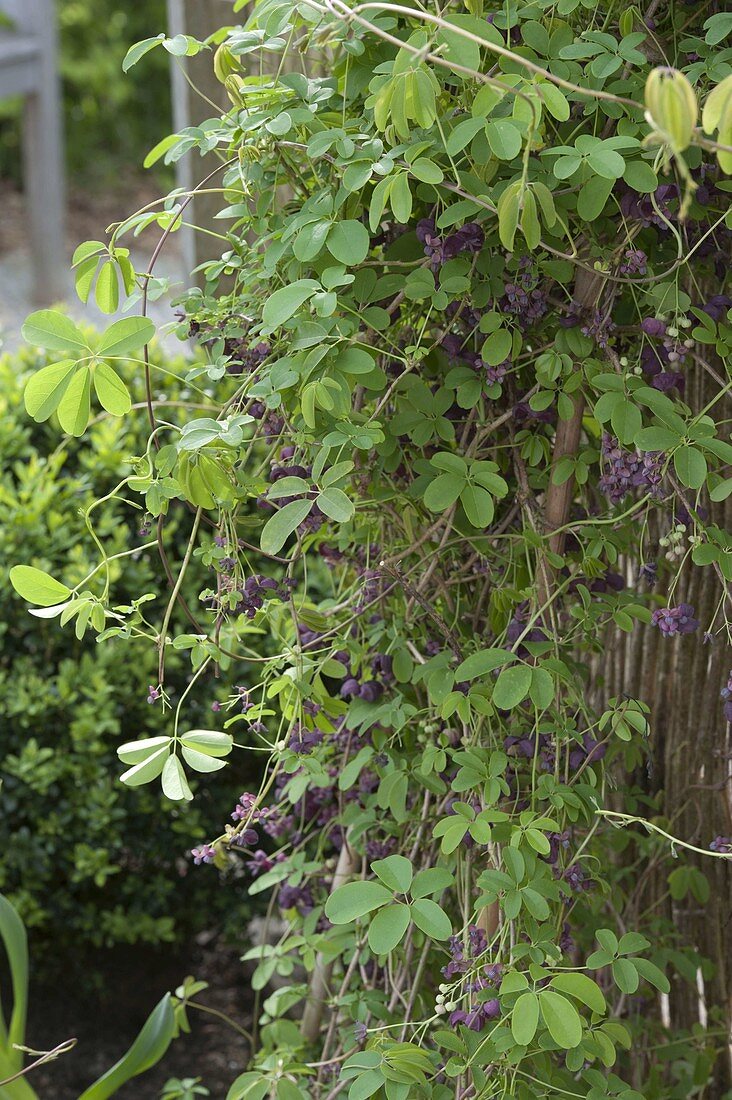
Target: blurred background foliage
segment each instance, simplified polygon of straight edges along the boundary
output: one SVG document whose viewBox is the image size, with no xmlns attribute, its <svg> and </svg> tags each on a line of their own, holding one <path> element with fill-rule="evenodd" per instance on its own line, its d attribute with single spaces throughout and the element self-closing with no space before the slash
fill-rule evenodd
<svg viewBox="0 0 732 1100">
<path fill-rule="evenodd" d="M 95 190 L 122 183 L 129 185 L 129 178 L 150 148 L 172 128 L 169 58 L 163 51 L 153 51 L 143 64 L 124 74 L 120 65 L 130 44 L 166 29 L 166 0 L 123 1 L 119 0 L 57 0 L 67 165 L 70 187 Z M 0 101 L 0 178 L 20 185 L 21 101 Z"/>
</svg>

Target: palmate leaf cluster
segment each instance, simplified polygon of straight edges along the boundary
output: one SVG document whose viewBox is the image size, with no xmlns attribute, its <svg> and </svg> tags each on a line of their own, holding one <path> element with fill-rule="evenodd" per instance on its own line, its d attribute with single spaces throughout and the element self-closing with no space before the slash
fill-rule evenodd
<svg viewBox="0 0 732 1100">
<path fill-rule="evenodd" d="M 221 258 L 204 266 L 205 286 L 181 297 L 179 332 L 202 349 L 187 383 L 214 412 L 174 427 L 155 404 L 165 379 L 148 380 L 149 448 L 120 488 L 156 518 L 167 611 L 148 639 L 158 650 L 162 706 L 169 647 L 191 651 L 190 692 L 202 691 L 218 665 L 240 667 L 249 689 L 230 696 L 210 731 L 187 731 L 185 696 L 171 715 L 170 735 L 122 747 L 126 782 L 161 781 L 168 797 L 190 798 L 189 779 L 256 750 L 264 767 L 260 790 L 244 793 L 229 825 L 195 852 L 197 861 L 252 874 L 252 894 L 273 891 L 286 926 L 276 942 L 253 947 L 255 990 L 282 981 L 261 1006 L 261 1043 L 228 1098 L 277 1098 L 625 1097 L 681 1096 L 677 1070 L 651 1075 L 644 1051 L 657 1030 L 651 1010 L 681 981 L 655 923 L 627 929 L 623 913 L 642 867 L 622 856 L 612 823 L 640 821 L 634 780 L 653 739 L 653 715 L 642 699 L 606 692 L 602 656 L 616 634 L 663 630 L 668 645 L 727 644 L 732 561 L 724 507 L 732 485 L 727 392 L 732 316 L 724 283 L 732 230 L 726 177 L 731 107 L 727 16 L 669 3 L 646 20 L 637 8 L 577 0 L 450 4 L 440 11 L 396 4 L 261 0 L 207 42 L 153 36 L 130 48 L 128 68 L 160 46 L 180 58 L 207 50 L 230 108 L 204 125 L 162 139 L 147 161 L 208 153 L 201 187 L 220 191 Z M 91 373 L 107 413 L 107 344 L 76 350 L 66 320 L 28 321 L 27 336 L 70 356 L 69 371 L 29 385 L 28 411 L 83 433 Z M 165 238 L 185 219 L 186 197 L 177 194 L 117 225 L 103 256 L 94 241 L 77 254 L 82 297 L 95 277 L 130 290 L 125 235 L 156 222 Z M 195 553 L 213 569 L 186 636 L 168 634 L 181 579 Z M 700 568 L 718 595 L 709 622 L 673 599 L 680 575 Z M 79 594 L 22 565 L 12 579 L 28 601 L 60 607 Z M 687 1041 L 684 1057 L 702 1086 L 717 1053 L 712 1032 Z M 165 522 L 188 506 L 191 539 L 182 561 L 168 561 Z M 108 585 L 93 597 L 100 642 L 125 635 L 124 614 L 110 615 Z M 651 820 L 659 860 L 690 845 Z M 123 373 L 150 369 L 133 356 L 146 332 L 116 348 Z M 162 290 L 153 271 L 136 273 L 133 297 Z M 730 856 L 722 837 L 711 857 Z"/>
</svg>

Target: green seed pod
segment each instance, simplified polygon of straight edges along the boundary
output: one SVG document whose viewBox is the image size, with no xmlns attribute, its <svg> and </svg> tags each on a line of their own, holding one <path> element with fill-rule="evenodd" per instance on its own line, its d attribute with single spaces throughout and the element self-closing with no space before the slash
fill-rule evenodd
<svg viewBox="0 0 732 1100">
<path fill-rule="evenodd" d="M 237 73 L 239 67 L 234 56 L 226 45 L 222 43 L 215 52 L 213 64 L 214 72 L 217 78 L 221 83 L 225 84 L 228 77 Z"/>
<path fill-rule="evenodd" d="M 698 115 L 698 106 L 695 93 L 687 78 L 680 71 L 665 67 L 660 67 L 653 70 L 648 77 L 645 89 L 645 98 L 648 120 L 675 153 L 680 153 L 690 145 Z"/>
<path fill-rule="evenodd" d="M 718 139 L 721 144 L 732 145 L 732 74 L 729 74 L 709 95 L 705 103 L 702 114 L 702 123 L 704 131 L 709 135 L 718 129 Z M 725 173 L 732 174 L 732 153 L 719 150 L 717 156 L 720 166 Z"/>
</svg>

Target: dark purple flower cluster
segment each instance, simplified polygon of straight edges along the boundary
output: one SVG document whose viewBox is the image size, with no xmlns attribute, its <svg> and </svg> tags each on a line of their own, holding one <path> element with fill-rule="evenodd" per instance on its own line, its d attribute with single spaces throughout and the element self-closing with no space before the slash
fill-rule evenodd
<svg viewBox="0 0 732 1100">
<path fill-rule="evenodd" d="M 647 255 L 642 249 L 626 249 L 618 271 L 623 275 L 631 277 L 637 275 L 645 275 L 647 270 Z"/>
<path fill-rule="evenodd" d="M 289 588 L 295 583 L 290 577 L 281 583 L 263 575 L 255 574 L 247 578 L 242 589 L 238 590 L 238 599 L 235 609 L 237 613 L 243 614 L 251 620 L 264 605 L 265 600 L 276 600 L 285 601 L 289 599 Z"/>
<path fill-rule="evenodd" d="M 281 910 L 295 909 L 303 916 L 312 911 L 314 907 L 314 902 L 311 890 L 309 886 L 293 886 L 286 884 L 280 888 L 277 902 Z"/>
<path fill-rule="evenodd" d="M 495 991 L 503 973 L 502 964 L 492 964 L 481 966 L 478 960 L 487 950 L 487 939 L 485 931 L 474 925 L 469 925 L 467 931 L 467 943 L 460 936 L 452 936 L 449 941 L 450 961 L 441 971 L 448 981 L 460 974 L 470 974 L 469 980 L 461 984 L 461 991 L 465 996 L 479 998 L 468 1002 L 467 1007 L 454 1009 L 449 1016 L 450 1025 L 454 1027 L 461 1024 L 476 1032 L 482 1030 L 486 1023 L 500 1017 L 501 1009 L 498 997 L 485 995 Z"/>
<path fill-rule="evenodd" d="M 291 729 L 288 745 L 289 749 L 299 755 L 306 755 L 312 752 L 318 745 L 322 743 L 324 736 L 323 731 L 316 727 L 311 729 L 299 722 L 296 722 Z"/>
<path fill-rule="evenodd" d="M 650 195 L 642 195 L 629 188 L 622 194 L 620 201 L 620 210 L 627 219 L 639 222 L 645 227 L 654 226 L 665 234 L 669 232 L 667 221 L 673 220 L 673 215 L 668 203 L 679 197 L 679 190 L 676 184 L 662 184 L 655 190 L 654 195 L 655 204 L 651 200 Z"/>
<path fill-rule="evenodd" d="M 593 884 L 591 878 L 585 868 L 580 863 L 575 863 L 566 868 L 562 876 L 563 880 L 567 883 L 572 891 L 578 893 L 587 891 L 591 889 Z"/>
<path fill-rule="evenodd" d="M 152 705 L 158 701 L 162 696 L 162 689 L 153 685 L 149 685 L 148 689 L 147 704 Z"/>
<path fill-rule="evenodd" d="M 664 456 L 662 452 L 633 453 L 622 448 L 614 437 L 605 433 L 602 440 L 602 456 L 604 464 L 604 471 L 598 483 L 600 489 L 613 504 L 617 504 L 624 499 L 625 495 L 634 488 L 642 488 L 656 495 L 661 484 Z"/>
<path fill-rule="evenodd" d="M 286 859 L 286 855 L 283 851 L 274 856 L 270 856 L 261 849 L 257 849 L 249 860 L 245 861 L 245 865 L 253 877 L 254 877 L 272 870 L 275 865 Z"/>
<path fill-rule="evenodd" d="M 665 393 L 675 389 L 682 394 L 685 386 L 685 377 L 679 368 L 683 366 L 690 349 L 695 342 L 689 338 L 683 338 L 677 329 L 658 318 L 645 318 L 641 324 L 641 331 L 651 339 L 644 342 L 641 350 L 640 363 L 643 372 L 650 381 L 653 388 Z"/>
<path fill-rule="evenodd" d="M 595 309 L 584 321 L 581 327 L 582 334 L 593 339 L 599 348 L 603 349 L 607 348 L 616 326 L 605 312 L 599 309 Z"/>
<path fill-rule="evenodd" d="M 732 670 L 730 672 L 727 683 L 720 693 L 721 697 L 724 702 L 724 717 L 726 722 L 732 722 Z"/>
<path fill-rule="evenodd" d="M 732 838 L 721 836 L 716 836 L 709 846 L 709 850 L 723 854 L 732 854 Z"/>
<path fill-rule="evenodd" d="M 530 257 L 524 255 L 519 262 L 518 269 L 514 280 L 504 284 L 504 293 L 495 306 L 500 312 L 516 318 L 521 328 L 527 329 L 543 317 L 548 307 L 546 294 L 538 286 L 538 275 Z"/>
<path fill-rule="evenodd" d="M 652 615 L 652 623 L 659 628 L 664 635 L 669 636 L 689 634 L 697 630 L 700 622 L 694 618 L 694 609 L 691 605 L 684 603 L 676 607 L 668 607 L 655 610 Z"/>
<path fill-rule="evenodd" d="M 438 232 L 434 219 L 426 218 L 417 223 L 416 232 L 417 238 L 424 247 L 424 252 L 430 259 L 433 270 L 437 270 L 446 262 L 462 253 L 476 254 L 482 249 L 484 242 L 484 233 L 480 225 L 474 222 L 467 223 L 460 229 L 443 238 Z"/>
<path fill-rule="evenodd" d="M 227 373 L 233 376 L 238 376 L 244 373 L 252 373 L 262 364 L 271 353 L 271 346 L 264 341 L 250 347 L 244 340 L 234 341 L 226 340 L 224 350 L 224 354 L 230 357 L 227 367 Z"/>
</svg>

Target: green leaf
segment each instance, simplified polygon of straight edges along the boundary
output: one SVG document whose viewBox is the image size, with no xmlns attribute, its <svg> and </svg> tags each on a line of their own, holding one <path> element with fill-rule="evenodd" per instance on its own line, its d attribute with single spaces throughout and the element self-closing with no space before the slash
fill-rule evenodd
<svg viewBox="0 0 732 1100">
<path fill-rule="evenodd" d="M 263 1100 L 271 1094 L 271 1080 L 258 1072 L 245 1072 L 236 1078 L 227 1092 L 226 1100 Z"/>
<path fill-rule="evenodd" d="M 153 38 L 148 38 L 136 43 L 129 48 L 122 63 L 122 68 L 123 72 L 127 72 L 131 68 L 144 56 L 153 49 L 164 41 L 165 35 L 161 34 Z"/>
<path fill-rule="evenodd" d="M 95 293 L 96 304 L 102 313 L 111 314 L 117 310 L 119 303 L 119 286 L 117 270 L 114 262 L 110 259 L 102 264 L 96 284 Z"/>
<path fill-rule="evenodd" d="M 269 554 L 278 554 L 289 537 L 306 518 L 311 510 L 313 501 L 305 499 L 292 501 L 272 515 L 263 528 L 260 541 L 262 552 Z"/>
<path fill-rule="evenodd" d="M 527 1046 L 532 1042 L 538 1026 L 539 1014 L 539 1001 L 537 995 L 531 991 L 526 991 L 520 995 L 514 1006 L 511 1019 L 511 1029 L 515 1042 L 522 1046 Z"/>
<path fill-rule="evenodd" d="M 451 886 L 454 881 L 453 875 L 445 868 L 429 868 L 416 873 L 410 891 L 412 898 L 417 899 L 426 897 L 430 894 L 443 891 Z"/>
<path fill-rule="evenodd" d="M 491 150 L 498 159 L 509 161 L 514 159 L 520 153 L 522 146 L 522 136 L 520 131 L 507 119 L 490 120 L 486 126 L 486 133 Z"/>
<path fill-rule="evenodd" d="M 142 760 L 131 767 L 120 776 L 120 782 L 125 785 L 134 787 L 143 785 L 157 778 L 161 773 L 169 756 L 170 742 L 168 738 L 167 743 Z"/>
<path fill-rule="evenodd" d="M 326 242 L 327 249 L 337 260 L 347 266 L 356 266 L 364 261 L 368 253 L 370 245 L 370 239 L 368 230 L 364 224 L 354 219 L 335 223 L 329 231 Z"/>
<path fill-rule="evenodd" d="M 679 479 L 684 486 L 696 490 L 701 488 L 707 476 L 707 463 L 703 453 L 695 447 L 685 445 L 676 450 L 673 457 L 675 470 Z"/>
<path fill-rule="evenodd" d="M 105 1100 L 113 1095 L 128 1081 L 149 1069 L 160 1061 L 177 1033 L 177 1027 L 170 994 L 166 993 L 148 1018 L 141 1031 L 128 1051 L 117 1063 L 93 1084 L 80 1095 L 79 1100 Z"/>
<path fill-rule="evenodd" d="M 165 735 L 156 736 L 125 743 L 117 749 L 117 754 L 122 763 L 135 764 L 142 762 L 158 751 L 162 747 L 170 745 L 172 738 Z"/>
<path fill-rule="evenodd" d="M 650 164 L 641 160 L 626 162 L 623 177 L 628 186 L 640 193 L 646 194 L 654 192 L 658 186 L 658 178 Z"/>
<path fill-rule="evenodd" d="M 514 654 L 505 649 L 495 648 L 488 648 L 471 655 L 461 662 L 455 672 L 455 681 L 460 682 L 475 679 L 488 673 L 514 659 Z"/>
<path fill-rule="evenodd" d="M 370 867 L 380 880 L 391 890 L 400 893 L 406 893 L 409 889 L 412 882 L 413 872 L 412 865 L 409 859 L 400 855 L 392 855 L 384 859 L 373 862 Z"/>
<path fill-rule="evenodd" d="M 555 692 L 553 678 L 546 668 L 536 667 L 532 669 L 531 676 L 530 696 L 532 701 L 537 708 L 541 710 L 547 709 L 551 704 L 554 698 Z"/>
<path fill-rule="evenodd" d="M 151 341 L 156 331 L 154 323 L 148 318 L 140 317 L 128 317 L 115 322 L 107 328 L 101 337 L 95 353 L 105 358 L 113 358 L 125 356 L 134 351 L 138 350 Z"/>
<path fill-rule="evenodd" d="M 635 435 L 635 442 L 642 451 L 669 451 L 679 444 L 680 438 L 678 434 L 667 428 L 657 427 L 643 428 Z"/>
<path fill-rule="evenodd" d="M 380 909 L 370 923 L 368 934 L 368 942 L 372 951 L 377 954 L 386 954 L 393 950 L 402 939 L 410 922 L 410 908 L 404 904 L 392 904 Z"/>
<path fill-rule="evenodd" d="M 346 523 L 353 517 L 355 510 L 354 505 L 345 492 L 336 487 L 330 487 L 321 491 L 315 501 L 323 513 L 331 519 L 339 523 Z"/>
<path fill-rule="evenodd" d="M 472 526 L 481 529 L 487 528 L 493 520 L 495 510 L 492 496 L 483 488 L 476 485 L 469 484 L 464 486 L 460 494 L 460 500 L 468 520 Z"/>
<path fill-rule="evenodd" d="M 123 381 L 110 365 L 104 362 L 99 362 L 94 369 L 94 385 L 97 397 L 103 408 L 113 416 L 122 416 L 131 410 L 131 400 L 129 392 Z"/>
<path fill-rule="evenodd" d="M 613 977 L 618 987 L 623 993 L 632 994 L 636 992 L 639 984 L 639 979 L 638 972 L 634 964 L 631 960 L 624 958 L 620 958 L 615 960 L 612 964 L 612 971 Z"/>
<path fill-rule="evenodd" d="M 644 959 L 634 959 L 633 964 L 640 977 L 647 981 L 661 992 L 667 994 L 670 992 L 671 987 L 668 979 L 660 968 L 648 960 Z"/>
<path fill-rule="evenodd" d="M 11 583 L 16 592 L 25 600 L 38 606 L 47 607 L 53 606 L 67 600 L 72 594 L 71 589 L 55 579 L 47 573 L 37 568 L 24 565 L 18 565 L 11 568 L 9 575 Z"/>
<path fill-rule="evenodd" d="M 83 434 L 88 424 L 90 413 L 91 372 L 87 365 L 78 370 L 69 383 L 60 401 L 57 412 L 60 425 L 63 430 L 72 436 L 79 437 Z"/>
<path fill-rule="evenodd" d="M 415 900 L 411 906 L 412 918 L 417 927 L 432 939 L 440 941 L 448 939 L 452 934 L 452 926 L 449 917 L 437 903 L 428 898 L 424 897 Z"/>
<path fill-rule="evenodd" d="M 554 1041 L 563 1049 L 572 1049 L 580 1044 L 582 1037 L 582 1025 L 580 1016 L 572 1004 L 564 996 L 544 988 L 539 995 L 542 1015 L 545 1023 Z"/>
<path fill-rule="evenodd" d="M 617 151 L 603 144 L 592 149 L 587 159 L 590 166 L 598 175 L 612 181 L 622 176 L 625 170 L 625 162 L 623 158 Z"/>
<path fill-rule="evenodd" d="M 584 221 L 592 222 L 599 217 L 603 210 L 614 185 L 614 179 L 603 178 L 599 176 L 595 176 L 585 183 L 580 190 L 577 201 L 577 212 Z"/>
<path fill-rule="evenodd" d="M 182 744 L 193 748 L 199 752 L 212 757 L 225 757 L 231 752 L 233 745 L 233 739 L 231 735 L 226 733 L 208 730 L 190 730 L 181 737 Z"/>
<path fill-rule="evenodd" d="M 333 924 L 348 924 L 393 900 L 393 892 L 385 887 L 382 883 L 368 880 L 349 883 L 339 887 L 330 895 L 325 904 L 325 914 Z"/>
<path fill-rule="evenodd" d="M 26 385 L 24 393 L 24 401 L 26 409 L 30 416 L 38 422 L 46 421 L 57 408 L 76 369 L 76 361 L 67 359 L 42 368 L 33 374 Z"/>
<path fill-rule="evenodd" d="M 630 401 L 626 400 L 616 404 L 611 415 L 611 423 L 615 434 L 621 443 L 628 444 L 633 442 L 642 425 L 642 415 L 637 406 Z"/>
<path fill-rule="evenodd" d="M 13 1050 L 13 1044 L 24 1045 L 25 1039 L 28 993 L 28 958 L 27 937 L 23 923 L 15 909 L 5 896 L 0 895 L 0 932 L 9 966 L 13 1000 L 9 1025 L 5 1034 L 4 1021 L 0 1013 L 0 1045 L 4 1057 L 4 1066 L 12 1073 L 19 1071 L 23 1063 L 23 1052 Z M 35 1093 L 28 1089 L 28 1100 L 35 1100 Z M 12 1094 L 8 1088 L 8 1100 L 11 1100 Z M 19 1089 L 18 1100 L 24 1100 Z"/>
<path fill-rule="evenodd" d="M 186 763 L 193 770 L 200 773 L 210 773 L 220 770 L 226 766 L 226 761 L 214 758 L 189 747 L 185 745 L 181 745 L 181 754 Z"/>
<path fill-rule="evenodd" d="M 311 279 L 301 279 L 274 292 L 265 302 L 262 314 L 264 332 L 271 332 L 282 325 L 292 317 L 308 299 L 321 290 L 320 284 Z"/>
<path fill-rule="evenodd" d="M 161 779 L 162 789 L 165 796 L 174 801 L 190 801 L 193 797 L 187 782 L 184 770 L 178 756 L 174 754 L 170 754 L 164 765 Z"/>
<path fill-rule="evenodd" d="M 599 986 L 587 975 L 579 973 L 559 974 L 552 978 L 550 985 L 561 992 L 566 993 L 574 997 L 598 1014 L 604 1014 L 607 1010 L 605 998 Z"/>
<path fill-rule="evenodd" d="M 525 699 L 529 692 L 532 680 L 532 669 L 526 665 L 515 665 L 502 670 L 495 685 L 492 698 L 493 704 L 501 710 L 510 710 L 516 707 Z"/>
<path fill-rule="evenodd" d="M 484 343 L 481 352 L 481 359 L 490 366 L 496 366 L 508 359 L 512 351 L 513 339 L 511 332 L 505 329 L 500 328 L 489 336 Z"/>
<path fill-rule="evenodd" d="M 732 492 L 732 477 L 725 479 L 716 485 L 710 492 L 710 499 L 715 502 L 720 502 L 726 499 Z"/>
<path fill-rule="evenodd" d="M 424 495 L 424 502 L 427 508 L 434 512 L 443 512 L 455 503 L 465 485 L 465 479 L 461 476 L 450 473 L 446 473 L 439 476 L 428 485 Z"/>
<path fill-rule="evenodd" d="M 67 351 L 74 352 L 79 356 L 88 354 L 89 350 L 83 335 L 74 323 L 62 313 L 52 310 L 41 310 L 30 315 L 22 326 L 21 333 L 24 341 L 51 351 Z"/>
<path fill-rule="evenodd" d="M 408 179 L 406 173 L 400 173 L 393 178 L 389 194 L 389 200 L 394 216 L 400 224 L 407 224 L 411 216 L 413 201 Z"/>
</svg>

